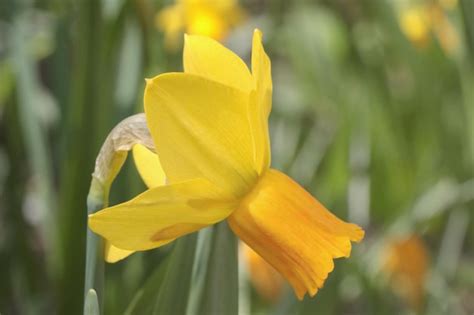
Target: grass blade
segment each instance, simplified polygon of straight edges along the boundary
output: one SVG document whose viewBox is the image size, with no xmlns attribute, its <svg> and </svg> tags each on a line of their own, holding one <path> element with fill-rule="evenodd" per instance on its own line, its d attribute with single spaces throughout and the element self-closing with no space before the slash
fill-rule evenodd
<svg viewBox="0 0 474 315">
<path fill-rule="evenodd" d="M 238 315 L 238 270 L 237 241 L 234 235 L 228 226 L 227 222 L 223 221 L 215 226 L 211 242 L 211 249 L 208 261 L 208 267 L 202 297 L 201 304 L 198 313 L 200 315 Z"/>
<path fill-rule="evenodd" d="M 186 313 L 187 301 L 189 295 L 191 283 L 193 265 L 197 239 L 197 234 L 193 233 L 184 237 L 182 237 L 176 241 L 170 259 L 166 273 L 160 288 L 153 312 L 153 314 L 160 315 L 164 314 L 183 315 Z"/>
</svg>

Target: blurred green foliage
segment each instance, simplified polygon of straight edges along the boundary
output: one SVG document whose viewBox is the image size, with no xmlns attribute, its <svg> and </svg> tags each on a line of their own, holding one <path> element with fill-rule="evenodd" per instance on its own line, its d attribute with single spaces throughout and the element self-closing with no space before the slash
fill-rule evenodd
<svg viewBox="0 0 474 315">
<path fill-rule="evenodd" d="M 422 312 L 428 314 L 473 314 L 474 308 L 474 1 L 460 0 L 448 15 L 459 41 L 455 49 L 446 50 L 435 34 L 429 33 L 429 42 L 421 46 L 410 41 L 402 32 L 398 21 L 401 0 L 330 1 L 244 0 L 241 4 L 247 11 L 248 19 L 230 34 L 225 43 L 248 61 L 252 29 L 258 26 L 264 31 L 266 49 L 272 60 L 274 90 L 271 120 L 273 166 L 289 173 L 340 217 L 362 225 L 367 231 L 365 242 L 355 246 L 351 259 L 336 262 L 337 267 L 316 297 L 297 303 L 290 289 L 276 304 L 265 302 L 252 289 L 247 293 L 249 301 L 239 301 L 241 314 L 394 314 L 410 314 L 410 310 L 391 291 L 380 265 L 380 257 L 389 238 L 415 232 L 426 240 L 431 257 L 431 267 L 426 287 L 426 303 Z M 181 52 L 165 49 L 162 32 L 155 27 L 154 14 L 170 1 L 136 0 L 1 0 L 0 9 L 0 314 L 82 314 L 85 259 L 86 197 L 96 154 L 110 129 L 124 117 L 142 111 L 143 79 L 167 71 L 181 71 Z M 158 250 L 136 254 L 125 261 L 106 267 L 105 314 L 150 313 L 165 291 L 160 285 L 167 282 L 163 269 L 173 261 L 170 245 Z M 127 163 L 112 189 L 112 204 L 128 199 L 145 189 L 131 163 Z M 220 280 L 215 275 L 207 275 L 200 285 L 216 287 Z M 208 249 L 212 264 L 219 265 L 218 254 Z M 184 248 L 194 235 L 175 244 Z"/>
</svg>

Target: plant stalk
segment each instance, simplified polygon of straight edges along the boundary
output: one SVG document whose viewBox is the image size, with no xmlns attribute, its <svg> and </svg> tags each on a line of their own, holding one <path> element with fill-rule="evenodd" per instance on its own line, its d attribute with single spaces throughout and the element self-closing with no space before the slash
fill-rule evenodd
<svg viewBox="0 0 474 315">
<path fill-rule="evenodd" d="M 104 250 L 104 241 L 97 235 L 92 232 L 88 226 L 87 230 L 86 249 L 85 287 L 84 285 L 84 315 L 88 314 L 88 308 L 86 307 L 90 302 L 87 298 L 95 297 L 99 306 L 99 315 L 102 308 L 104 276 L 104 260 L 103 256 Z M 87 214 L 89 215 L 107 206 L 108 202 L 109 187 L 102 184 L 97 178 L 93 177 L 91 183 L 89 193 L 87 199 Z M 95 296 L 89 294 L 89 290 L 94 290 L 96 294 Z"/>
</svg>

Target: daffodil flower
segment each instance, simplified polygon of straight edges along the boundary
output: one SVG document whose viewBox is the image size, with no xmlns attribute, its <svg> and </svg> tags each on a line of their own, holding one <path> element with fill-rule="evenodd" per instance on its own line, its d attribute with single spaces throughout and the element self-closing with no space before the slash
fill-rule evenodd
<svg viewBox="0 0 474 315">
<path fill-rule="evenodd" d="M 238 0 L 176 0 L 174 4 L 168 6 L 162 9 L 156 16 L 155 22 L 158 28 L 164 31 L 165 35 L 165 40 L 168 47 L 177 47 L 183 31 L 185 31 L 190 34 L 207 36 L 219 41 L 223 40 L 231 29 L 243 19 L 244 15 L 244 11 L 238 4 Z"/>
<path fill-rule="evenodd" d="M 384 259 L 383 270 L 389 277 L 391 285 L 395 292 L 399 294 L 413 309 L 420 311 L 424 302 L 425 288 L 424 290 L 425 282 L 429 269 L 430 262 L 428 250 L 422 239 L 417 234 L 413 234 L 400 238 L 391 240 L 386 246 L 384 254 Z"/>
<path fill-rule="evenodd" d="M 426 47 L 430 42 L 433 35 L 437 38 L 441 47 L 447 54 L 455 54 L 459 48 L 459 36 L 455 27 L 451 22 L 447 11 L 454 9 L 457 5 L 456 1 L 450 0 L 445 0 L 438 3 L 434 2 L 423 3 L 416 5 L 411 5 L 401 10 L 399 17 L 399 23 L 402 31 L 409 40 L 416 46 L 420 48 Z"/>
<path fill-rule="evenodd" d="M 271 63 L 263 48 L 261 31 L 255 30 L 253 40 L 251 72 L 239 57 L 214 40 L 199 36 L 186 36 L 184 50 L 184 73 L 165 73 L 147 81 L 144 99 L 147 124 L 154 142 L 157 155 L 137 145 L 134 154 L 139 171 L 149 186 L 148 190 L 127 202 L 101 210 L 89 217 L 89 227 L 110 242 L 108 260 L 115 261 L 133 252 L 157 248 L 182 236 L 226 219 L 235 234 L 269 263 L 292 285 L 298 298 L 302 299 L 307 292 L 313 297 L 334 267 L 333 259 L 351 255 L 351 241 L 361 241 L 364 231 L 356 225 L 338 219 L 296 182 L 280 171 L 270 168 L 270 149 L 268 122 L 272 101 Z"/>
</svg>

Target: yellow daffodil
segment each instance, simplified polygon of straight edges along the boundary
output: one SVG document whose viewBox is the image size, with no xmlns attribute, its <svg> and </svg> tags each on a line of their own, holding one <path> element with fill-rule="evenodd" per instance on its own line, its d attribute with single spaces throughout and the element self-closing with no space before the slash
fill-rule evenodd
<svg viewBox="0 0 474 315">
<path fill-rule="evenodd" d="M 232 27 L 233 27 L 243 19 L 244 13 L 237 0 L 177 0 L 175 4 L 166 7 L 156 15 L 156 26 L 165 32 L 165 40 L 168 47 L 177 47 L 183 31 L 189 34 L 208 36 L 220 41 L 224 39 Z"/>
<path fill-rule="evenodd" d="M 393 240 L 388 244 L 384 259 L 384 264 L 383 268 L 390 278 L 390 282 L 393 288 L 413 309 L 420 310 L 423 304 L 424 294 L 424 287 L 429 265 L 429 256 L 425 245 L 421 238 L 416 235 L 411 235 L 407 237 Z"/>
<path fill-rule="evenodd" d="M 150 188 L 132 200 L 100 211 L 89 217 L 89 227 L 109 242 L 109 260 L 117 260 L 133 251 L 141 251 L 159 247 L 179 237 L 226 219 L 234 233 L 276 269 L 292 286 L 301 300 L 307 292 L 313 297 L 334 267 L 333 259 L 351 255 L 351 241 L 360 241 L 365 233 L 360 227 L 338 219 L 297 183 L 281 172 L 270 168 L 270 145 L 268 131 L 268 122 L 272 101 L 272 86 L 270 61 L 263 48 L 261 31 L 256 30 L 253 39 L 251 72 L 238 56 L 214 40 L 200 36 L 186 36 L 184 48 L 184 73 L 165 73 L 147 81 L 144 99 L 147 124 L 154 142 L 157 155 L 138 145 L 134 156 L 140 172 Z"/>
<path fill-rule="evenodd" d="M 425 11 L 420 7 L 412 7 L 403 11 L 399 19 L 401 28 L 403 32 L 411 42 L 420 47 L 425 46 L 429 40 L 430 34 L 430 30 L 429 19 Z"/>
<path fill-rule="evenodd" d="M 445 0 L 438 3 L 433 2 L 416 5 L 409 5 L 405 8 L 401 10 L 399 17 L 399 23 L 402 31 L 409 40 L 416 46 L 422 48 L 427 46 L 433 34 L 437 38 L 441 47 L 446 53 L 454 54 L 459 47 L 459 39 L 457 31 L 447 16 L 446 11 L 456 8 L 456 0 Z"/>
<path fill-rule="evenodd" d="M 246 265 L 251 283 L 259 295 L 269 302 L 276 302 L 281 296 L 284 286 L 283 278 L 274 268 L 252 249 L 243 242 L 240 247 L 243 258 Z"/>
</svg>

